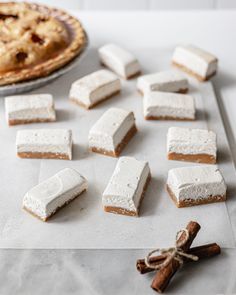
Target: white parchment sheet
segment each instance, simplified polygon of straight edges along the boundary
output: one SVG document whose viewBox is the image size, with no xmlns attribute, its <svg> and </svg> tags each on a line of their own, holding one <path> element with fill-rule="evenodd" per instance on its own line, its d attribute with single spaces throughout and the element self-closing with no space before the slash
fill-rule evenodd
<svg viewBox="0 0 236 295">
<path fill-rule="evenodd" d="M 0 103 L 0 242 L 0 248 L 63 248 L 68 249 L 113 248 L 130 249 L 161 247 L 173 244 L 176 231 L 184 227 L 191 220 L 197 220 L 202 227 L 195 244 L 217 242 L 223 247 L 235 247 L 235 241 L 228 212 L 232 215 L 235 210 L 235 201 L 236 193 L 235 182 L 236 176 L 211 82 L 200 84 L 191 80 L 190 94 L 195 95 L 197 110 L 197 120 L 193 122 L 155 121 L 145 121 L 142 112 L 142 98 L 136 90 L 136 79 L 129 81 L 122 81 L 122 93 L 103 103 L 90 111 L 84 110 L 68 101 L 68 94 L 71 83 L 78 78 L 100 68 L 95 48 L 91 48 L 81 64 L 74 70 L 45 87 L 38 89 L 33 93 L 43 93 L 48 92 L 54 95 L 57 112 L 57 122 L 44 124 L 33 124 L 8 128 L 6 124 L 3 99 Z M 87 139 L 89 130 L 103 112 L 113 106 L 121 107 L 135 112 L 138 132 L 123 151 L 122 156 L 133 156 L 141 160 L 147 160 L 151 166 L 152 179 L 142 204 L 139 218 L 111 214 L 103 212 L 101 201 L 101 195 L 115 167 L 117 159 L 89 152 Z M 166 133 L 170 126 L 209 128 L 216 132 L 218 136 L 219 159 L 218 163 L 229 187 L 228 202 L 177 209 L 165 190 L 165 185 L 168 169 L 176 167 L 189 166 L 197 164 L 174 161 L 168 161 L 166 155 Z M 89 190 L 60 211 L 46 223 L 39 220 L 22 210 L 22 199 L 25 193 L 33 186 L 65 167 L 75 168 L 87 178 L 89 183 Z M 25 128 L 72 128 L 74 145 L 72 161 L 54 160 L 19 159 L 16 155 L 15 146 L 16 131 Z M 144 73 L 168 69 L 173 48 L 137 49 L 135 52 L 141 63 Z"/>
</svg>

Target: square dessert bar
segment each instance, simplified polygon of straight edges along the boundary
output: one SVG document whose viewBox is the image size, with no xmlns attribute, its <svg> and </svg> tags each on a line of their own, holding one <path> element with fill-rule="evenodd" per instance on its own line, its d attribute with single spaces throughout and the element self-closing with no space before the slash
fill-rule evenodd
<svg viewBox="0 0 236 295">
<path fill-rule="evenodd" d="M 104 113 L 91 129 L 89 133 L 89 146 L 92 151 L 95 152 L 114 157 L 118 157 L 123 149 L 129 141 L 134 135 L 137 131 L 135 120 L 133 112 L 118 108 L 110 108 Z"/>
<path fill-rule="evenodd" d="M 126 50 L 114 44 L 107 44 L 100 48 L 99 49 L 98 51 L 101 63 L 113 71 L 121 77 L 125 79 L 128 79 L 140 73 L 140 66 L 138 61 L 134 56 L 133 54 Z"/>
<path fill-rule="evenodd" d="M 9 96 L 5 98 L 5 103 L 6 117 L 9 125 L 13 125 L 30 123 L 47 122 L 51 122 L 56 120 L 56 116 L 55 112 L 53 99 L 52 95 L 48 94 L 33 94 L 31 95 L 25 95 Z"/>
<path fill-rule="evenodd" d="M 222 175 L 220 171 L 216 165 L 206 165 L 204 166 L 199 166 L 187 167 L 171 169 L 168 173 L 167 186 L 167 190 L 170 196 L 173 200 L 177 207 L 184 207 L 222 201 L 226 201 L 226 185 Z"/>
<path fill-rule="evenodd" d="M 63 207 L 73 200 L 85 191 L 88 187 L 87 180 L 75 170 L 69 168 L 65 168 L 46 180 L 40 183 L 28 191 L 25 195 L 23 199 L 23 208 L 30 213 L 43 221 L 47 221 L 49 217 L 56 213 L 59 209 Z"/>
<path fill-rule="evenodd" d="M 145 93 L 143 101 L 144 115 L 145 119 L 150 120 L 195 120 L 195 105 L 193 96 L 188 95 L 172 93 L 155 91 L 150 91 Z"/>
<path fill-rule="evenodd" d="M 176 127 L 172 127 L 168 129 L 167 140 L 167 151 L 169 160 L 175 160 L 195 162 L 201 163 L 216 164 L 216 154 L 217 150 L 216 141 L 216 135 L 214 132 L 202 129 L 195 129 Z"/>
<path fill-rule="evenodd" d="M 83 77 L 72 84 L 69 95 L 70 100 L 87 109 L 89 109 L 120 92 L 121 86 L 120 80 L 115 74 L 108 70 L 102 69 L 104 70 L 99 70 Z"/>
<path fill-rule="evenodd" d="M 130 157 L 121 157 L 118 161 L 116 167 L 110 180 L 103 194 L 102 201 L 105 211 L 108 212 L 125 215 L 132 216 L 138 216 L 140 205 L 143 198 L 149 182 L 151 178 L 150 168 L 147 162 L 139 161 L 134 158 Z"/>
<path fill-rule="evenodd" d="M 21 130 L 17 132 L 16 143 L 17 151 L 17 155 L 22 158 L 34 158 L 63 159 L 72 160 L 72 134 L 71 130 L 65 129 L 32 129 L 30 130 Z"/>
<path fill-rule="evenodd" d="M 218 61 L 216 57 L 213 55 L 203 50 L 192 45 L 185 45 L 181 46 L 177 46 L 175 50 L 172 59 L 172 63 L 179 68 L 197 78 L 198 80 L 203 81 L 207 80 L 213 76 L 215 73 L 216 75 Z"/>
<path fill-rule="evenodd" d="M 142 76 L 138 78 L 137 85 L 138 90 L 143 94 L 148 91 L 156 91 L 171 92 L 186 93 L 188 90 L 188 81 L 184 76 L 184 75 L 176 71 L 169 70 L 167 71 L 159 72 Z"/>
</svg>

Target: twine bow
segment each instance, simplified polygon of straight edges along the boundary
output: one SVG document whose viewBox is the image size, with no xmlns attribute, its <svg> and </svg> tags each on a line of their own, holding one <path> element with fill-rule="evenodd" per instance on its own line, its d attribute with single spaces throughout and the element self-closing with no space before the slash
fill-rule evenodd
<svg viewBox="0 0 236 295">
<path fill-rule="evenodd" d="M 145 259 L 145 263 L 147 267 L 157 270 L 161 269 L 168 265 L 172 259 L 173 259 L 177 260 L 180 264 L 181 266 L 183 263 L 183 259 L 184 257 L 190 259 L 194 261 L 198 261 L 198 257 L 195 255 L 189 254 L 184 252 L 181 247 L 186 243 L 189 237 L 189 233 L 187 229 L 183 229 L 179 231 L 178 231 L 176 235 L 176 238 L 175 247 L 167 248 L 158 248 L 148 253 L 147 257 Z M 162 254 L 166 256 L 166 257 L 163 263 L 157 265 L 157 264 L 150 262 L 150 259 L 152 255 L 157 252 L 159 252 Z M 178 240 L 181 234 L 182 234 L 185 233 L 185 238 L 180 242 L 178 242 Z"/>
</svg>

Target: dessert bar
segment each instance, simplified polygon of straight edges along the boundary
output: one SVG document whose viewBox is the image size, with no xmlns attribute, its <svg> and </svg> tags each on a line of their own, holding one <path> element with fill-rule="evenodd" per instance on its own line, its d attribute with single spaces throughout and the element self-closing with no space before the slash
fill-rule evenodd
<svg viewBox="0 0 236 295">
<path fill-rule="evenodd" d="M 52 95 L 48 94 L 33 94 L 31 95 L 25 95 L 9 96 L 5 98 L 6 117 L 9 125 L 25 124 L 29 123 L 48 122 L 52 122 L 56 120 L 56 116 L 53 99 Z"/>
<path fill-rule="evenodd" d="M 175 66 L 197 78 L 198 80 L 203 81 L 207 80 L 216 74 L 218 62 L 217 58 L 213 55 L 206 51 L 192 45 L 185 45 L 181 46 L 177 46 L 175 50 L 172 59 L 172 64 Z"/>
<path fill-rule="evenodd" d="M 188 81 L 183 74 L 180 73 L 176 71 L 168 70 L 170 71 L 167 71 L 159 72 L 142 76 L 138 78 L 137 85 L 139 92 L 143 94 L 148 91 L 156 91 L 171 92 L 186 93 L 188 90 Z"/>
<path fill-rule="evenodd" d="M 103 194 L 102 201 L 105 211 L 107 212 L 131 216 L 138 216 L 140 205 L 143 197 L 146 190 L 151 177 L 150 169 L 147 162 L 139 161 L 134 158 L 130 157 L 121 157 L 118 161 L 116 167 L 110 180 Z"/>
<path fill-rule="evenodd" d="M 216 165 L 205 165 L 201 166 L 197 166 L 178 168 L 171 169 L 168 173 L 167 186 L 167 190 L 170 196 L 173 200 L 177 207 L 184 207 L 209 203 L 225 201 L 226 199 L 226 185 L 223 177 L 220 171 Z"/>
<path fill-rule="evenodd" d="M 165 92 L 153 91 L 145 93 L 143 101 L 144 113 L 144 117 L 148 120 L 195 120 L 195 107 L 194 98 L 189 95 L 180 94 Z"/>
<path fill-rule="evenodd" d="M 40 183 L 28 191 L 25 195 L 23 199 L 23 208 L 30 213 L 41 220 L 46 221 L 61 208 L 63 207 L 73 200 L 85 191 L 88 187 L 87 181 L 80 173 L 73 169 L 69 168 L 65 168 L 46 180 Z"/>
<path fill-rule="evenodd" d="M 91 129 L 89 133 L 89 146 L 92 151 L 106 155 L 116 157 L 118 157 L 123 149 L 134 135 L 137 131 L 135 123 L 135 118 L 133 112 L 118 108 L 110 108 L 104 113 Z"/>
<path fill-rule="evenodd" d="M 71 130 L 65 129 L 29 129 L 27 130 L 20 130 L 17 132 L 16 143 L 17 151 L 17 155 L 22 158 L 34 158 L 63 159 L 72 160 L 72 134 Z"/>
<path fill-rule="evenodd" d="M 99 49 L 99 55 L 101 63 L 113 71 L 121 77 L 125 79 L 128 79 L 140 73 L 140 66 L 138 61 L 134 55 L 128 51 L 114 44 L 107 44 L 100 48 Z"/>
<path fill-rule="evenodd" d="M 120 92 L 121 88 L 121 84 L 119 78 L 115 74 L 108 70 L 99 70 L 88 75 L 74 82 L 71 87 L 69 95 L 70 100 L 87 109 L 89 109 Z"/>
<path fill-rule="evenodd" d="M 167 151 L 169 160 L 175 160 L 195 162 L 201 163 L 216 164 L 216 154 L 217 150 L 216 143 L 216 135 L 214 132 L 203 129 L 196 129 L 177 127 L 172 127 L 168 129 L 167 140 Z"/>
</svg>

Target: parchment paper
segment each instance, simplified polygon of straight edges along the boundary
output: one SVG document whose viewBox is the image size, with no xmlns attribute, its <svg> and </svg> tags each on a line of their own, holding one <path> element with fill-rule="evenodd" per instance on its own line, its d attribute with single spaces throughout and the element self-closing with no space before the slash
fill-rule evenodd
<svg viewBox="0 0 236 295">
<path fill-rule="evenodd" d="M 45 124 L 33 124 L 8 128 L 6 123 L 3 100 L 0 101 L 0 158 L 1 162 L 0 175 L 0 248 L 48 248 L 58 249 L 62 248 L 71 249 L 109 248 L 113 249 L 148 248 L 168 246 L 173 244 L 176 231 L 185 226 L 189 220 L 197 220 L 202 227 L 197 239 L 197 244 L 212 242 L 218 242 L 223 247 L 235 247 L 235 242 L 226 203 L 221 203 L 177 209 L 165 190 L 165 184 L 168 170 L 174 167 L 190 166 L 197 164 L 173 161 L 168 161 L 166 157 L 166 134 L 169 126 L 179 126 L 203 128 L 209 128 L 216 132 L 218 136 L 219 159 L 218 163 L 229 188 L 228 195 L 230 203 L 235 197 L 235 173 L 227 141 L 218 109 L 212 85 L 210 82 L 200 84 L 191 79 L 191 88 L 190 93 L 195 96 L 197 109 L 197 121 L 193 122 L 158 121 L 145 121 L 142 112 L 142 97 L 136 92 L 136 79 L 129 81 L 122 81 L 122 93 L 89 111 L 84 110 L 68 101 L 68 94 L 71 83 L 78 78 L 100 68 L 95 48 L 91 48 L 87 56 L 77 68 L 49 85 L 32 93 L 52 93 L 55 99 L 57 112 L 57 122 Z M 87 143 L 88 131 L 105 110 L 113 106 L 120 107 L 134 111 L 136 117 L 138 132 L 125 149 L 122 154 L 136 157 L 141 160 L 147 160 L 151 166 L 152 179 L 142 204 L 139 218 L 116 215 L 103 212 L 101 201 L 101 195 L 115 167 L 117 159 L 88 152 Z M 73 167 L 83 174 L 89 181 L 89 190 L 59 212 L 47 223 L 41 222 L 21 209 L 23 196 L 30 188 L 65 167 Z M 74 145 L 72 161 L 52 160 L 30 160 L 17 158 L 15 148 L 15 141 L 16 131 L 25 128 L 72 128 Z M 144 74 L 169 68 L 169 64 L 173 48 L 138 49 L 135 53 L 141 62 Z"/>
</svg>

